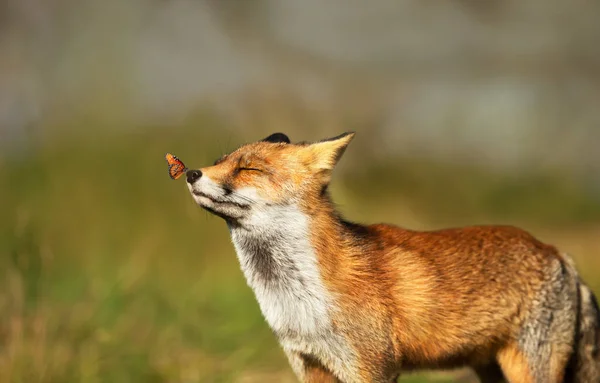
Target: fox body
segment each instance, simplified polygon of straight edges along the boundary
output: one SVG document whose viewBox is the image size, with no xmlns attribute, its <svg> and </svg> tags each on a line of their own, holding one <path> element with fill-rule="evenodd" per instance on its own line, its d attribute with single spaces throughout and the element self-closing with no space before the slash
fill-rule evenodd
<svg viewBox="0 0 600 383">
<path fill-rule="evenodd" d="M 424 232 L 414 231 L 387 224 L 365 226 L 346 221 L 336 211 L 327 191 L 333 169 L 353 137 L 353 133 L 313 143 L 292 144 L 284 134 L 277 133 L 261 141 L 243 146 L 218 160 L 213 166 L 187 171 L 187 185 L 195 201 L 206 210 L 225 219 L 243 272 L 256 297 L 265 318 L 279 341 L 299 379 L 304 382 L 394 382 L 403 370 L 472 367 L 483 382 L 600 382 L 598 305 L 592 293 L 580 279 L 570 258 L 518 228 L 506 226 L 479 226 Z"/>
</svg>

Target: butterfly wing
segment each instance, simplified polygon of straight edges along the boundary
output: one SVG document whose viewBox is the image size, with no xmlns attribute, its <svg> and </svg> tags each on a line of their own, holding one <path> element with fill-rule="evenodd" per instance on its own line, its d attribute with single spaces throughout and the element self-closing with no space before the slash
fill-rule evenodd
<svg viewBox="0 0 600 383">
<path fill-rule="evenodd" d="M 172 179 L 177 179 L 181 177 L 186 171 L 186 169 L 183 165 L 177 164 L 173 164 L 169 166 L 169 174 Z"/>
<path fill-rule="evenodd" d="M 169 174 L 170 177 L 175 180 L 179 178 L 188 170 L 184 163 L 175 156 L 169 153 L 167 153 L 165 157 L 168 164 Z"/>
</svg>

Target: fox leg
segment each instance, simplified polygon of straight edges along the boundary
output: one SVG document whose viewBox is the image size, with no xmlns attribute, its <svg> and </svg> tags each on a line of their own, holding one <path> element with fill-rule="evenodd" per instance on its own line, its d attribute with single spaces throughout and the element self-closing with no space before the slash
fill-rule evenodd
<svg viewBox="0 0 600 383">
<path fill-rule="evenodd" d="M 558 348 L 553 350 L 550 345 L 544 350 L 540 350 L 538 355 L 546 355 L 542 358 L 531 357 L 521 350 L 517 344 L 511 344 L 500 351 L 497 356 L 498 361 L 504 375 L 509 383 L 562 383 L 570 355 L 568 352 L 562 352 Z"/>
<path fill-rule="evenodd" d="M 304 379 L 304 383 L 342 383 L 331 373 L 323 368 L 315 367 L 307 369 Z"/>
<path fill-rule="evenodd" d="M 510 383 L 543 383 L 540 381 L 535 379 L 532 373 L 533 367 L 527 359 L 524 353 L 519 349 L 517 345 L 511 345 L 506 347 L 499 352 L 497 358 L 503 373 Z"/>
<path fill-rule="evenodd" d="M 287 356 L 290 364 L 294 372 L 300 381 L 304 383 L 341 383 L 341 381 L 334 376 L 331 372 L 315 359 L 291 350 L 284 350 Z"/>
<path fill-rule="evenodd" d="M 498 352 L 497 359 L 505 376 L 510 383 L 562 383 L 574 347 L 577 324 L 578 289 L 576 273 L 566 263 L 557 260 L 548 266 L 545 272 L 545 280 L 540 289 L 532 298 L 523 319 L 518 335 Z"/>
<path fill-rule="evenodd" d="M 341 383 L 341 381 L 336 378 L 332 373 L 325 368 L 319 365 L 308 365 L 305 367 L 304 380 L 305 383 Z"/>
<path fill-rule="evenodd" d="M 321 364 L 318 360 L 311 356 L 289 350 L 284 350 L 292 368 L 301 383 L 361 383 L 365 382 L 372 383 L 393 383 L 397 382 L 398 377 L 383 376 L 374 372 L 368 368 L 359 368 L 355 375 L 347 375 L 341 379 L 337 377 L 327 368 Z"/>
</svg>

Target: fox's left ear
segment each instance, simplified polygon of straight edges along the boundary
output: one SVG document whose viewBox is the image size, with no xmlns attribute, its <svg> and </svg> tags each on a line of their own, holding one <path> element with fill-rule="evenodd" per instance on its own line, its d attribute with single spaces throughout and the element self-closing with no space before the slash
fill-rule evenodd
<svg viewBox="0 0 600 383">
<path fill-rule="evenodd" d="M 262 140 L 262 141 L 266 142 L 275 143 L 285 143 L 289 144 L 290 140 L 288 136 L 283 133 L 274 133 Z"/>
<path fill-rule="evenodd" d="M 316 170 L 333 170 L 349 144 L 355 136 L 355 132 L 347 132 L 338 136 L 311 144 L 306 147 L 306 149 L 309 153 L 311 167 Z"/>
</svg>

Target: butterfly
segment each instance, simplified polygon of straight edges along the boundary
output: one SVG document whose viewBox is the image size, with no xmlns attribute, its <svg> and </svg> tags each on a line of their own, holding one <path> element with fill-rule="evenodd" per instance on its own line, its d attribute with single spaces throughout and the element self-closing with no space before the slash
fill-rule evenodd
<svg viewBox="0 0 600 383">
<path fill-rule="evenodd" d="M 180 160 L 175 156 L 168 152 L 165 157 L 168 164 L 169 176 L 173 179 L 177 179 L 183 175 L 188 169 L 181 160 Z"/>
</svg>

